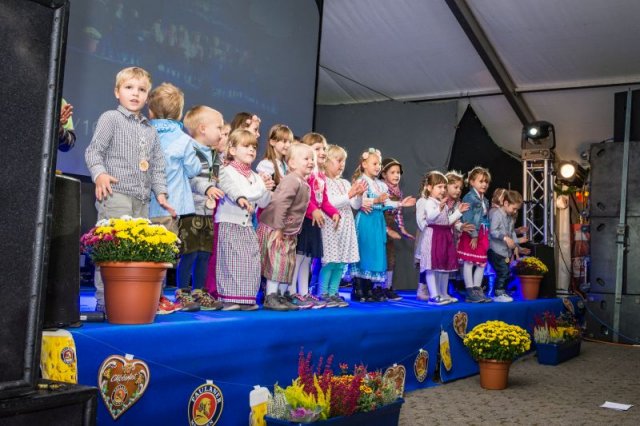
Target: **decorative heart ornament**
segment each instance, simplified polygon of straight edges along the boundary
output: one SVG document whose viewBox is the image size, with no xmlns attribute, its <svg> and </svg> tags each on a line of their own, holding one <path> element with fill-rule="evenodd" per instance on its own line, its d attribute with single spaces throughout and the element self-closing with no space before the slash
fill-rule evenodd
<svg viewBox="0 0 640 426">
<path fill-rule="evenodd" d="M 468 316 L 466 312 L 459 311 L 454 315 L 453 320 L 453 327 L 456 334 L 463 340 L 467 333 L 468 320 Z"/>
<path fill-rule="evenodd" d="M 98 384 L 102 398 L 106 407 L 114 420 L 117 419 L 134 404 L 139 400 L 146 390 L 150 377 L 149 369 L 146 363 L 140 360 L 134 359 L 132 355 L 127 355 L 124 357 L 117 355 L 111 355 L 105 359 L 100 367 L 98 374 Z"/>
<path fill-rule="evenodd" d="M 393 366 L 388 368 L 384 373 L 383 378 L 390 381 L 395 384 L 396 393 L 399 397 L 403 397 L 404 393 L 406 374 L 406 368 L 402 365 L 398 365 L 394 364 Z"/>
</svg>

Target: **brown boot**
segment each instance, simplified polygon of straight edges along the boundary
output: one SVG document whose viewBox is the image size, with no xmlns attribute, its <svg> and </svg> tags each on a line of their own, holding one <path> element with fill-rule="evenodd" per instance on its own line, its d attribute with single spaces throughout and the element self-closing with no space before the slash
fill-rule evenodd
<svg viewBox="0 0 640 426">
<path fill-rule="evenodd" d="M 429 299 L 429 295 L 427 287 L 428 286 L 424 283 L 418 283 L 418 286 L 416 295 L 416 299 L 422 301 L 428 301 Z"/>
</svg>

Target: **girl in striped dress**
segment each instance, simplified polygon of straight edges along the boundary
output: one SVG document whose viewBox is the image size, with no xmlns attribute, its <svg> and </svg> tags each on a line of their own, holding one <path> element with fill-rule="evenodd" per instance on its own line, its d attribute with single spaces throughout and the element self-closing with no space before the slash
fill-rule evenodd
<svg viewBox="0 0 640 426">
<path fill-rule="evenodd" d="M 216 282 L 219 300 L 223 302 L 223 310 L 257 310 L 256 297 L 260 283 L 260 266 L 256 261 L 260 256 L 258 240 L 252 224 L 252 214 L 256 207 L 264 208 L 270 203 L 272 193 L 265 184 L 261 176 L 251 170 L 251 164 L 255 159 L 257 147 L 257 138 L 253 132 L 243 129 L 239 129 L 230 134 L 226 158 L 228 162 L 221 172 L 219 186 L 225 195 L 216 208 L 215 221 L 218 226 L 218 243 L 216 247 Z"/>
<path fill-rule="evenodd" d="M 293 143 L 289 149 L 288 164 L 289 172 L 280 182 L 273 194 L 271 203 L 262 211 L 257 233 L 260 246 L 262 275 L 267 280 L 266 293 L 264 308 L 277 311 L 298 310 L 297 306 L 288 302 L 284 295 L 293 277 L 295 263 L 297 236 L 300 231 L 310 199 L 310 188 L 306 180 L 315 168 L 314 153 L 310 146 L 299 143 Z"/>
</svg>

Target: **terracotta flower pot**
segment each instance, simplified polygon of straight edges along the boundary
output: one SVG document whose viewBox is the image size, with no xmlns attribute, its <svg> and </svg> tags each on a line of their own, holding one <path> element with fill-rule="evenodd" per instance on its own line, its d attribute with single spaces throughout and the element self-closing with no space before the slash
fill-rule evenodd
<svg viewBox="0 0 640 426">
<path fill-rule="evenodd" d="M 478 361 L 480 372 L 480 384 L 482 388 L 490 390 L 501 390 L 506 388 L 508 383 L 508 377 L 511 361 L 488 360 L 482 359 Z"/>
<path fill-rule="evenodd" d="M 147 324 L 153 322 L 156 314 L 162 289 L 162 284 L 165 277 L 167 268 L 171 267 L 171 263 L 149 262 L 101 262 L 99 266 L 104 283 L 105 305 L 108 322 L 115 324 Z"/>
<path fill-rule="evenodd" d="M 544 277 L 536 275 L 519 275 L 521 290 L 522 297 L 526 300 L 534 300 L 538 298 L 541 280 Z"/>
</svg>

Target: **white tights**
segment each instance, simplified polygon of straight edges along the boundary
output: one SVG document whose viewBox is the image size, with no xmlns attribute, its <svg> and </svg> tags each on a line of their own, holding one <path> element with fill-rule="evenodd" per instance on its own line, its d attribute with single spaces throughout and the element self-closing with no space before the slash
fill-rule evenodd
<svg viewBox="0 0 640 426">
<path fill-rule="evenodd" d="M 484 267 L 477 266 L 470 262 L 464 262 L 463 267 L 463 275 L 465 286 L 466 288 L 479 287 L 481 286 L 484 275 Z M 475 265 L 475 270 L 473 269 Z"/>
<path fill-rule="evenodd" d="M 304 296 L 309 293 L 309 278 L 311 258 L 304 255 L 296 254 L 296 263 L 293 275 L 293 279 L 291 284 L 289 286 L 289 293 L 292 294 L 296 293 L 296 282 L 297 284 L 297 293 Z"/>
</svg>

